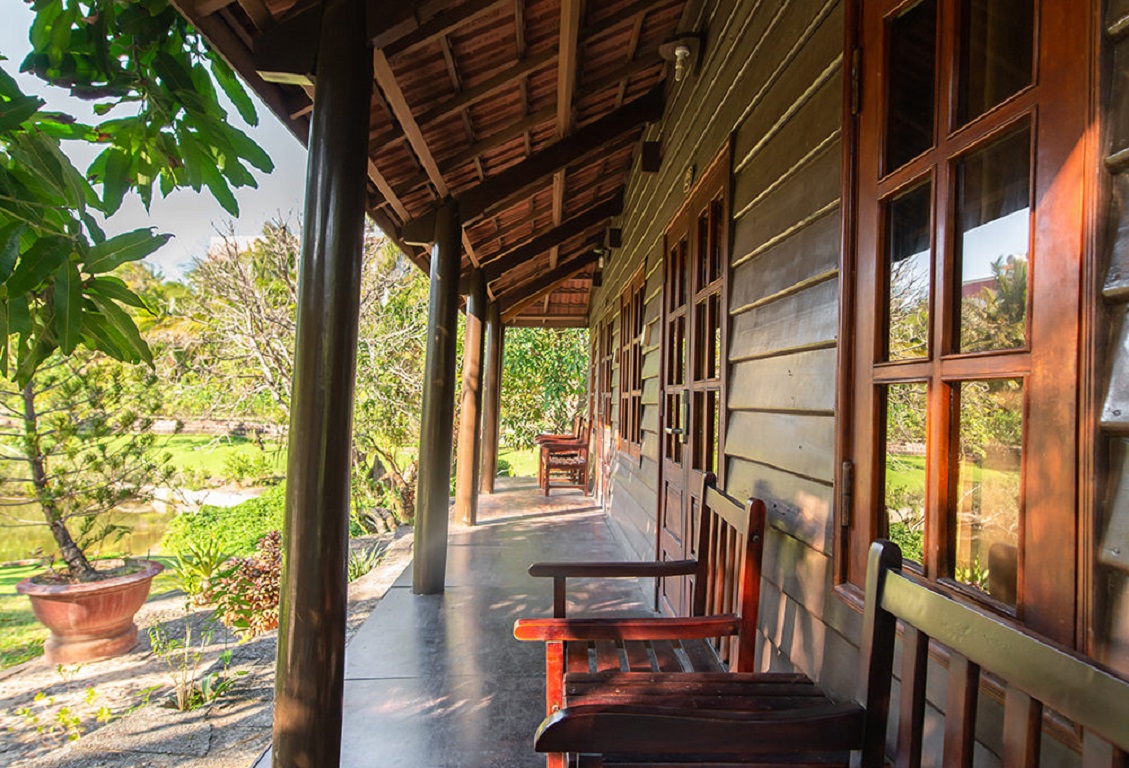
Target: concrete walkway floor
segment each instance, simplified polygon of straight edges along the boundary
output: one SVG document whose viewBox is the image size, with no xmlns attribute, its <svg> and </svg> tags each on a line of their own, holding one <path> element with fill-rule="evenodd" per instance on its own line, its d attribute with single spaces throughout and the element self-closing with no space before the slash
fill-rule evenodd
<svg viewBox="0 0 1129 768">
<path fill-rule="evenodd" d="M 532 751 L 532 735 L 544 715 L 544 650 L 541 644 L 517 642 L 512 636 L 512 624 L 518 617 L 551 616 L 552 580 L 530 578 L 525 571 L 530 562 L 541 560 L 618 560 L 624 557 L 593 500 L 574 491 L 556 491 L 546 500 L 529 479 L 502 484 L 497 494 L 481 497 L 479 525 L 473 528 L 451 521 L 446 592 L 436 596 L 412 595 L 410 566 L 385 596 L 347 648 L 342 768 L 524 768 L 544 765 L 544 757 Z M 635 581 L 578 582 L 570 585 L 570 615 L 597 615 L 601 610 L 630 611 L 647 616 L 647 598 Z M 256 766 L 269 767 L 267 755 Z"/>
</svg>

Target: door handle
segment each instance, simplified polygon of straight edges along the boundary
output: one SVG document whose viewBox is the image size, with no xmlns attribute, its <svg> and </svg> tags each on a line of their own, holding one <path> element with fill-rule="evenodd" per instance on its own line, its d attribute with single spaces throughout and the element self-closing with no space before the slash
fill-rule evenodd
<svg viewBox="0 0 1129 768">
<path fill-rule="evenodd" d="M 682 435 L 684 432 L 684 430 L 680 428 L 671 427 L 667 427 L 663 429 L 667 435 Z"/>
</svg>

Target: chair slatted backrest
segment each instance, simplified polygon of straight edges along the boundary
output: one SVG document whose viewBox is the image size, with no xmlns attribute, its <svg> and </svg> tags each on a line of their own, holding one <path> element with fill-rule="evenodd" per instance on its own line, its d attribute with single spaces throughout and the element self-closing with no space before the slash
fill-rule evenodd
<svg viewBox="0 0 1129 768">
<path fill-rule="evenodd" d="M 715 474 L 703 473 L 699 497 L 697 552 L 698 563 L 692 599 L 692 609 L 696 616 L 738 614 L 742 620 L 741 630 L 734 643 L 732 638 L 716 638 L 714 647 L 722 661 L 733 671 L 753 671 L 755 664 L 755 641 L 760 595 L 760 582 L 764 539 L 765 505 L 760 499 L 750 499 L 743 504 L 719 489 Z"/>
<path fill-rule="evenodd" d="M 1008 620 L 952 598 L 901 573 L 901 554 L 893 543 L 881 541 L 872 545 L 868 568 L 863 658 L 864 699 L 868 713 L 863 768 L 882 766 L 895 630 L 898 619 L 903 623 L 903 662 L 896 766 L 920 765 L 929 643 L 931 639 L 949 649 L 943 764 L 955 768 L 971 767 L 981 670 L 988 672 L 1005 684 L 1002 754 L 1003 766 L 1038 766 L 1044 708 L 1049 708 L 1083 728 L 1083 766 L 1110 768 L 1129 766 L 1129 683 L 1072 650 L 1032 634 Z"/>
</svg>

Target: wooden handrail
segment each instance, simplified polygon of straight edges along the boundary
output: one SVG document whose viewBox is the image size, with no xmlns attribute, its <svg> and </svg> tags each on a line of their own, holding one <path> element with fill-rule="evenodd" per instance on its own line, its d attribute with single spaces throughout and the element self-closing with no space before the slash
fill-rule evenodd
<svg viewBox="0 0 1129 768">
<path fill-rule="evenodd" d="M 571 619 L 564 618 L 520 619 L 514 623 L 514 637 L 520 640 L 567 641 L 602 640 L 649 640 L 700 639 L 734 635 L 738 633 L 741 623 L 740 617 L 734 614 L 701 618 Z"/>
</svg>

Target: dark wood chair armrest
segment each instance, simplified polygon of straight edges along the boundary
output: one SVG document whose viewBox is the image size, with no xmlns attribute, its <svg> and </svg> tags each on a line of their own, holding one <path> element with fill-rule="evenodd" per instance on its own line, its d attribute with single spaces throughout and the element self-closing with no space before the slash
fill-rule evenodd
<svg viewBox="0 0 1129 768">
<path fill-rule="evenodd" d="M 540 562 L 531 564 L 528 569 L 529 575 L 535 577 L 571 578 L 581 577 L 610 578 L 645 578 L 695 574 L 698 564 L 695 559 L 659 562 L 630 562 L 614 561 L 592 562 Z"/>
<path fill-rule="evenodd" d="M 678 560 L 662 562 L 624 562 L 620 561 L 590 562 L 544 562 L 531 564 L 528 569 L 529 576 L 538 577 L 550 577 L 554 579 L 554 594 L 553 605 L 555 618 L 565 618 L 567 610 L 566 579 L 583 577 L 602 578 L 659 578 L 669 576 L 687 575 L 695 573 L 698 567 L 697 560 Z"/>
<path fill-rule="evenodd" d="M 515 622 L 514 635 L 518 640 L 555 642 L 593 640 L 652 640 L 701 639 L 735 635 L 739 631 L 740 619 L 735 613 L 708 617 L 684 618 L 580 619 L 555 618 L 547 619 L 520 619 Z"/>
<path fill-rule="evenodd" d="M 596 705 L 563 708 L 544 720 L 535 737 L 535 749 L 540 752 L 567 752 L 727 755 L 797 752 L 849 751 L 860 747 L 865 710 L 852 702 L 774 711 L 691 710 L 671 707 Z"/>
</svg>

